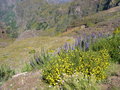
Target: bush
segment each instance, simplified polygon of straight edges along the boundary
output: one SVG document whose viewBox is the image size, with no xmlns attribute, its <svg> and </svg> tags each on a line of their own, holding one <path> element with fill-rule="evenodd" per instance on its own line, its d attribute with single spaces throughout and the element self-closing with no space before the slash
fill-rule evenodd
<svg viewBox="0 0 120 90">
<path fill-rule="evenodd" d="M 5 81 L 12 77 L 15 73 L 16 72 L 8 67 L 8 66 L 3 65 L 1 66 L 0 67 L 0 84 L 4 81 Z"/>
<path fill-rule="evenodd" d="M 28 65 L 27 62 L 22 69 L 22 72 L 29 72 L 33 70 L 37 70 L 45 67 L 50 60 L 50 59 L 53 55 L 46 53 L 48 52 L 45 53 L 44 49 L 43 51 L 42 49 L 41 54 L 40 56 L 36 55 L 34 55 L 33 60 L 30 61 Z M 35 52 L 36 51 L 32 50 L 28 53 L 31 54 L 35 54 Z"/>
<path fill-rule="evenodd" d="M 92 45 L 92 49 L 95 51 L 98 51 L 103 49 L 107 49 L 109 53 L 110 57 L 111 55 L 112 61 L 120 63 L 120 33 L 119 35 L 118 30 L 116 30 L 115 32 L 114 30 L 114 35 L 106 38 L 103 38 L 97 41 L 97 42 Z"/>
<path fill-rule="evenodd" d="M 92 76 L 93 76 L 97 79 L 95 80 L 101 80 L 106 78 L 106 74 L 105 71 L 107 68 L 109 64 L 109 61 L 108 61 L 110 58 L 108 53 L 107 50 L 102 50 L 98 52 L 89 51 L 87 52 L 81 52 L 80 50 L 76 49 L 74 50 L 70 50 L 67 52 L 63 51 L 58 55 L 57 56 L 52 58 L 52 59 L 49 63 L 49 65 L 47 65 L 43 72 L 43 79 L 45 79 L 47 83 L 51 84 L 52 85 L 60 84 L 62 83 L 62 79 L 64 75 L 64 74 L 69 75 L 71 75 L 77 72 L 79 72 L 83 73 L 85 77 L 87 76 L 88 78 Z"/>
<path fill-rule="evenodd" d="M 33 67 L 29 64 L 25 64 L 21 71 L 24 72 L 29 72 L 33 70 Z"/>
<path fill-rule="evenodd" d="M 62 87 L 63 90 L 75 90 L 73 89 L 78 90 L 99 90 L 100 89 L 97 83 L 96 82 L 95 76 L 94 78 L 92 75 L 90 79 L 89 79 L 86 77 L 84 77 L 84 74 L 80 73 L 75 73 L 74 75 L 70 76 L 64 75 Z"/>
</svg>

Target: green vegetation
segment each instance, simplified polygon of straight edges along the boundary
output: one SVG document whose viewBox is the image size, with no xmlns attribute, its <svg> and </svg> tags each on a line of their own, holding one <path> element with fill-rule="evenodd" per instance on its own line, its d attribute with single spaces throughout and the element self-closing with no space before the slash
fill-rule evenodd
<svg viewBox="0 0 120 90">
<path fill-rule="evenodd" d="M 15 5 L 9 6 L 5 5 L 7 6 L 5 10 L 0 9 L 0 21 L 5 23 L 6 25 L 7 33 L 8 33 L 10 37 L 16 38 L 19 34 L 19 32 L 22 32 L 26 30 L 43 30 L 45 31 L 49 29 L 55 28 L 54 31 L 55 34 L 54 35 L 57 33 L 65 32 L 67 28 L 85 24 L 88 26 L 93 26 L 97 23 L 100 22 L 105 21 L 112 18 L 119 17 L 119 10 L 114 12 L 105 13 L 97 13 L 101 16 L 95 15 L 93 15 L 94 14 L 100 11 L 106 10 L 112 7 L 117 6 L 120 1 L 120 0 L 105 0 L 95 1 L 91 2 L 91 0 L 77 0 L 60 4 L 49 3 L 44 0 L 29 0 L 29 5 L 27 0 L 23 1 L 18 1 Z M 84 16 L 89 16 L 86 19 L 86 17 L 84 19 Z M 93 16 L 91 17 L 89 17 L 92 13 Z M 2 8 L 2 4 L 1 2 L 1 6 Z"/>
<path fill-rule="evenodd" d="M 4 11 L 5 10 L 0 10 L 0 21 L 5 23 L 4 29 L 5 28 L 7 33 L 10 37 L 15 38 L 18 36 L 18 31 L 17 27 L 18 29 L 16 21 L 15 11 L 14 13 L 13 10 L 14 6 L 10 6 L 12 7 L 9 7 L 9 9 Z"/>
<path fill-rule="evenodd" d="M 62 52 L 57 56 L 53 58 L 52 59 L 49 63 L 50 63 L 45 69 L 43 74 L 43 78 L 49 83 L 53 85 L 60 84 L 62 83 L 62 78 L 64 74 L 67 75 L 71 75 L 77 72 L 79 72 L 83 73 L 86 77 L 90 78 L 91 76 L 95 76 L 96 80 L 100 80 L 105 78 L 106 76 L 105 71 L 109 64 L 109 55 L 106 50 L 103 50 L 97 53 L 98 52 L 89 52 L 91 51 L 85 52 L 81 52 L 81 51 L 76 49 L 76 50 L 66 52 Z"/>
<path fill-rule="evenodd" d="M 62 46 L 65 42 L 73 43 L 72 42 L 74 41 L 73 38 L 67 37 L 50 37 L 46 36 L 44 37 L 39 37 L 29 38 L 24 40 L 16 41 L 12 43 L 6 47 L 4 48 L 0 48 L 0 65 L 4 64 L 4 63 L 12 67 L 13 68 L 15 68 L 17 72 L 20 72 L 22 67 L 23 67 L 24 64 L 30 62 L 28 61 L 33 60 L 34 52 L 36 52 L 37 54 L 37 52 L 41 53 L 41 48 L 45 48 L 45 50 L 51 49 L 55 49 Z M 9 42 L 11 41 L 9 40 L 8 40 Z"/>
<path fill-rule="evenodd" d="M 107 49 L 109 53 L 109 54 L 114 62 L 116 62 L 120 63 L 120 35 L 119 31 L 120 29 L 119 28 L 114 31 L 115 34 L 114 35 L 107 38 L 98 40 L 95 44 L 93 44 L 92 48 L 94 51 L 98 51 L 102 49 Z"/>
<path fill-rule="evenodd" d="M 100 90 L 99 84 L 97 84 L 94 77 L 92 75 L 92 77 L 88 79 L 88 78 L 83 75 L 85 74 L 80 73 L 76 73 L 71 76 L 69 76 L 65 75 L 63 79 L 63 83 L 62 88 L 65 90 L 74 90 L 72 89 L 79 90 Z"/>
<path fill-rule="evenodd" d="M 7 9 L 1 9 L 2 5 L 0 0 L 0 22 L 5 22 L 5 28 L 7 33 L 10 37 L 15 38 L 21 33 L 26 30 L 41 30 L 34 32 L 41 36 L 30 38 L 24 39 L 24 35 L 19 38 L 15 40 L 11 39 L 5 39 L 7 40 L 0 39 L 0 85 L 1 85 L 15 74 L 15 72 L 21 74 L 16 75 L 16 78 L 11 79 L 14 80 L 12 81 L 23 78 L 22 83 L 26 84 L 27 81 L 35 81 L 35 85 L 33 85 L 33 89 L 37 89 L 42 86 L 42 89 L 50 90 L 100 90 L 100 84 L 109 83 L 109 77 L 113 76 L 117 76 L 118 79 L 119 77 L 120 58 L 120 26 L 111 34 L 112 30 L 119 25 L 120 7 L 116 7 L 120 2 L 120 0 L 98 0 L 94 1 L 90 0 L 74 0 L 71 2 L 56 4 L 47 2 L 44 0 L 29 0 L 29 4 L 27 0 L 21 0 L 16 3 L 15 7 L 10 5 Z M 16 87 L 16 82 L 11 84 L 11 81 L 8 81 L 8 85 L 10 82 L 10 88 Z M 102 32 L 103 31 L 97 30 L 99 29 L 103 30 L 107 28 L 107 27 L 112 29 L 108 29 Z M 109 30 L 111 35 L 107 35 L 106 31 Z M 112 89 L 117 89 L 118 87 L 111 86 Z M 36 82 L 38 83 L 40 79 L 41 83 L 37 86 Z M 96 31 L 92 31 L 92 28 L 95 28 Z M 11 68 L 15 68 L 15 71 L 11 69 Z M 29 72 L 27 73 L 20 73 L 21 72 Z M 114 6 L 116 8 L 110 8 Z M 106 9 L 108 11 L 102 11 Z M 74 35 L 74 38 L 70 37 Z M 39 76 L 39 80 L 35 80 L 38 78 Z M 77 36 L 79 33 L 80 37 Z M 112 84 L 110 81 L 110 85 Z M 62 34 L 60 33 L 65 32 Z M 32 34 L 32 32 L 29 33 Z"/>
<path fill-rule="evenodd" d="M 120 11 L 119 7 L 115 7 L 117 8 L 113 8 L 106 11 L 102 11 L 88 16 L 86 16 L 82 18 L 78 19 L 74 19 L 71 24 L 71 26 L 76 26 L 85 25 L 89 27 L 94 26 L 99 23 L 103 23 L 116 19 L 120 17 Z"/>
<path fill-rule="evenodd" d="M 88 16 L 97 12 L 100 11 L 107 9 L 116 5 L 111 6 L 110 4 L 114 4 L 110 1 L 106 0 L 102 0 L 97 2 L 91 2 L 90 0 L 86 0 L 82 1 L 83 0 L 78 0 L 70 2 L 59 4 L 54 4 L 48 3 L 43 0 L 37 1 L 39 0 L 30 0 L 28 5 L 27 1 L 17 3 L 17 6 L 16 11 L 19 15 L 19 19 L 21 19 L 26 22 L 24 25 L 25 28 L 26 26 L 26 29 L 33 30 L 33 29 L 40 30 L 45 30 L 53 28 L 55 28 L 55 32 L 58 33 L 58 32 L 62 32 L 66 31 L 66 29 L 73 26 L 74 28 L 74 23 L 79 23 L 79 25 L 83 24 L 87 24 L 88 26 L 92 26 L 97 23 L 102 21 L 109 20 L 107 19 L 116 16 L 114 15 L 119 15 L 113 12 L 105 14 L 101 14 L 100 17 L 101 18 L 97 18 L 100 16 L 93 15 L 93 17 L 87 18 L 87 21 L 86 18 L 83 20 L 84 16 Z M 119 0 L 117 1 L 113 0 L 116 1 L 113 3 L 115 4 L 119 2 Z"/>
<path fill-rule="evenodd" d="M 35 55 L 32 61 L 31 60 L 29 64 L 24 64 L 26 65 L 22 68 L 22 72 L 29 72 L 33 70 L 38 70 L 45 67 L 49 62 L 51 57 L 52 56 L 54 56 L 52 54 L 48 54 L 46 51 L 42 50 L 41 49 L 41 54 L 42 55 L 38 56 Z M 35 54 L 35 53 L 34 52 L 34 54 Z"/>
<path fill-rule="evenodd" d="M 0 85 L 5 81 L 12 77 L 14 74 L 15 76 L 15 71 L 11 69 L 7 66 L 5 65 L 1 65 L 0 68 Z"/>
<path fill-rule="evenodd" d="M 36 69 L 39 70 L 39 69 L 43 71 L 43 74 L 42 72 L 44 82 L 49 83 L 47 84 L 54 85 L 50 87 L 52 88 L 52 87 L 56 88 L 58 85 L 62 88 L 66 90 L 68 89 L 70 90 L 74 89 L 79 90 L 79 89 L 81 90 L 85 89 L 86 90 L 89 88 L 89 90 L 93 90 L 93 89 L 97 90 L 100 89 L 99 84 L 99 82 L 106 80 L 108 76 L 110 76 L 116 74 L 116 72 L 112 67 L 113 64 L 114 66 L 114 62 L 111 62 L 111 60 L 117 62 L 115 61 L 119 62 L 120 58 L 119 60 L 119 47 L 120 43 L 119 40 L 119 36 L 120 36 L 118 32 L 119 30 L 119 28 L 118 28 L 113 32 L 116 33 L 107 37 L 101 37 L 98 39 L 96 39 L 96 42 L 92 43 L 89 48 L 86 49 L 86 46 L 81 45 L 83 49 L 81 49 L 78 41 L 77 44 L 78 46 L 70 48 L 71 47 L 70 45 L 66 46 L 67 44 L 59 51 L 52 50 L 45 54 L 38 57 L 34 58 L 34 60 L 27 65 L 25 72 L 26 71 L 29 71 L 29 70 L 29 69 L 27 70 L 27 67 L 31 67 L 30 70 L 30 71 Z M 82 44 L 86 45 L 85 42 Z M 55 55 L 54 53 L 55 51 L 56 53 Z M 49 54 L 49 53 L 53 53 L 53 54 Z M 92 42 L 91 40 L 90 42 Z M 116 86 L 115 88 L 117 88 Z M 79 42 L 79 39 L 78 40 Z M 76 42 L 75 43 L 76 45 Z"/>
</svg>

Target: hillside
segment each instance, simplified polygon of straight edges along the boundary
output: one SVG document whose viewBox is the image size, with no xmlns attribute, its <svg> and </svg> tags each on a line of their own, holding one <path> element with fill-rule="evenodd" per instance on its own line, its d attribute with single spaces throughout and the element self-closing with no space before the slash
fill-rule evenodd
<svg viewBox="0 0 120 90">
<path fill-rule="evenodd" d="M 67 32 L 63 33 L 63 35 L 67 35 L 71 36 L 72 35 L 74 36 L 79 35 L 77 36 L 81 35 L 86 34 L 88 35 L 94 33 L 98 34 L 100 33 L 111 34 L 115 29 L 115 28 L 119 27 L 120 23 L 120 17 L 119 19 L 120 15 L 120 7 L 118 6 L 119 7 L 115 7 L 105 11 L 102 11 L 92 15 L 84 17 L 84 18 L 73 21 L 72 25 L 71 23 L 71 27 L 70 30 L 69 28 Z"/>
<path fill-rule="evenodd" d="M 100 11 L 106 10 L 113 7 L 119 6 L 119 0 L 48 0 L 50 1 L 46 0 L 0 0 L 1 1 L 0 16 L 0 22 L 5 22 L 6 26 L 7 33 L 8 33 L 10 37 L 16 37 L 20 34 L 26 30 L 40 30 L 44 31 L 50 29 L 56 33 L 60 33 L 66 31 L 67 28 L 71 27 L 71 23 L 73 23 L 75 19 L 76 20 L 83 18 L 84 16 L 88 16 L 92 14 L 96 13 Z"/>
<path fill-rule="evenodd" d="M 73 40 L 72 38 L 66 37 L 35 37 L 33 38 L 29 38 L 24 40 L 18 41 L 16 41 L 8 46 L 4 48 L 0 48 L 0 63 L 1 61 L 0 65 L 5 64 L 9 65 L 13 68 L 17 68 L 16 69 L 17 72 L 21 72 L 20 69 L 21 68 L 23 67 L 25 63 L 29 62 L 33 57 L 31 57 L 35 54 L 33 53 L 31 54 L 30 52 L 34 51 L 35 49 L 35 51 L 40 53 L 43 48 L 46 50 L 50 49 L 54 49 L 59 47 L 63 45 L 64 45 L 65 42 L 72 42 Z"/>
<path fill-rule="evenodd" d="M 120 28 L 120 0 L 0 0 L 0 90 L 120 90 Z"/>
</svg>

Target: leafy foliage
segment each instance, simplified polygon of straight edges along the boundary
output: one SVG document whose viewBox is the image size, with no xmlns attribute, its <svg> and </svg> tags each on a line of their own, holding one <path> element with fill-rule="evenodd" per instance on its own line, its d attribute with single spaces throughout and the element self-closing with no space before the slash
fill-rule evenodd
<svg viewBox="0 0 120 90">
<path fill-rule="evenodd" d="M 120 63 L 120 35 L 118 30 L 120 29 L 116 29 L 114 32 L 115 34 L 114 35 L 107 38 L 98 40 L 95 44 L 93 44 L 92 48 L 94 51 L 98 51 L 102 49 L 107 49 L 113 61 L 116 62 Z"/>
<path fill-rule="evenodd" d="M 72 76 L 64 75 L 63 81 L 61 82 L 63 82 L 62 85 L 62 89 L 67 90 L 74 90 L 72 89 L 79 90 L 99 90 L 100 89 L 97 83 L 96 84 L 96 80 L 92 75 L 92 77 L 88 79 L 88 78 L 83 75 L 85 74 L 79 73 L 74 73 Z"/>
<path fill-rule="evenodd" d="M 43 74 L 43 78 L 49 83 L 53 85 L 60 84 L 62 83 L 62 78 L 64 74 L 71 75 L 75 73 L 76 72 L 80 72 L 82 73 L 89 78 L 89 77 L 93 75 L 97 80 L 101 80 L 105 78 L 106 77 L 105 72 L 105 71 L 109 64 L 109 55 L 106 50 L 103 50 L 99 52 L 90 52 L 92 51 L 85 52 L 81 52 L 81 51 L 76 49 L 76 50 L 66 52 L 62 52 L 57 56 L 52 59 L 49 63 L 50 63 L 45 69 Z"/>
<path fill-rule="evenodd" d="M 71 23 L 77 20 L 81 21 L 82 20 L 78 20 L 85 16 L 90 15 L 102 10 L 110 8 L 110 6 L 112 7 L 115 5 L 111 6 L 110 4 L 112 4 L 110 0 L 90 1 L 92 0 L 71 0 L 71 2 L 61 3 L 51 3 L 51 1 L 39 0 L 29 0 L 29 5 L 27 1 L 21 1 L 18 3 L 17 4 L 16 11 L 19 15 L 18 16 L 19 19 L 21 19 L 27 23 L 24 23 L 26 29 L 31 29 L 44 30 L 49 29 L 55 27 L 57 27 L 54 29 L 58 32 L 62 32 L 66 30 L 66 28 L 71 27 Z M 98 22 L 100 21 L 95 19 L 92 23 L 92 21 L 88 20 L 89 21 L 88 24 L 94 24 L 94 21 Z M 115 1 L 114 4 L 119 2 L 120 1 Z M 54 2 L 58 2 L 60 1 L 54 0 Z M 101 20 L 103 20 L 102 18 Z"/>
<path fill-rule="evenodd" d="M 9 9 L 5 11 L 4 10 L 0 10 L 0 21 L 4 22 L 5 24 L 5 26 L 4 26 L 7 31 L 7 34 L 11 37 L 16 38 L 18 34 L 18 30 L 17 27 L 18 29 L 17 24 L 15 16 L 15 13 L 13 11 L 14 6 L 10 6 L 12 7 L 9 7 Z"/>
<path fill-rule="evenodd" d="M 2 84 L 2 82 L 7 80 L 12 77 L 15 73 L 16 72 L 8 67 L 8 66 L 3 65 L 1 66 L 0 67 L 0 84 Z"/>
<path fill-rule="evenodd" d="M 42 52 L 40 56 L 36 55 L 34 55 L 34 57 L 32 61 L 31 60 L 29 64 L 26 63 L 24 67 L 22 68 L 22 72 L 27 72 L 37 69 L 37 70 L 42 68 L 42 69 L 47 65 L 50 60 L 50 58 L 54 55 L 46 53 L 45 52 L 43 49 Z M 35 54 L 35 53 L 34 52 L 34 54 Z"/>
</svg>

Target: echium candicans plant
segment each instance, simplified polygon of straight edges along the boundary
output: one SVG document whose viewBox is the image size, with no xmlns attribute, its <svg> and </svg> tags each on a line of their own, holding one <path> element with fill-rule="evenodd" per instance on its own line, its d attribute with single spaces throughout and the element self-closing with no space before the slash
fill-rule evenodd
<svg viewBox="0 0 120 90">
<path fill-rule="evenodd" d="M 93 34 L 89 35 L 84 34 L 82 38 L 82 35 L 80 38 L 80 36 L 76 38 L 74 43 L 71 45 L 69 43 L 65 43 L 63 47 L 59 50 L 59 54 L 61 50 L 63 50 L 67 52 L 68 50 L 72 50 L 79 49 L 83 51 L 88 51 L 91 45 L 96 42 L 99 38 L 103 38 L 108 37 L 111 35 L 109 34 L 104 34 L 104 35 L 101 33 L 97 33 L 99 34 L 91 33 Z"/>
</svg>

